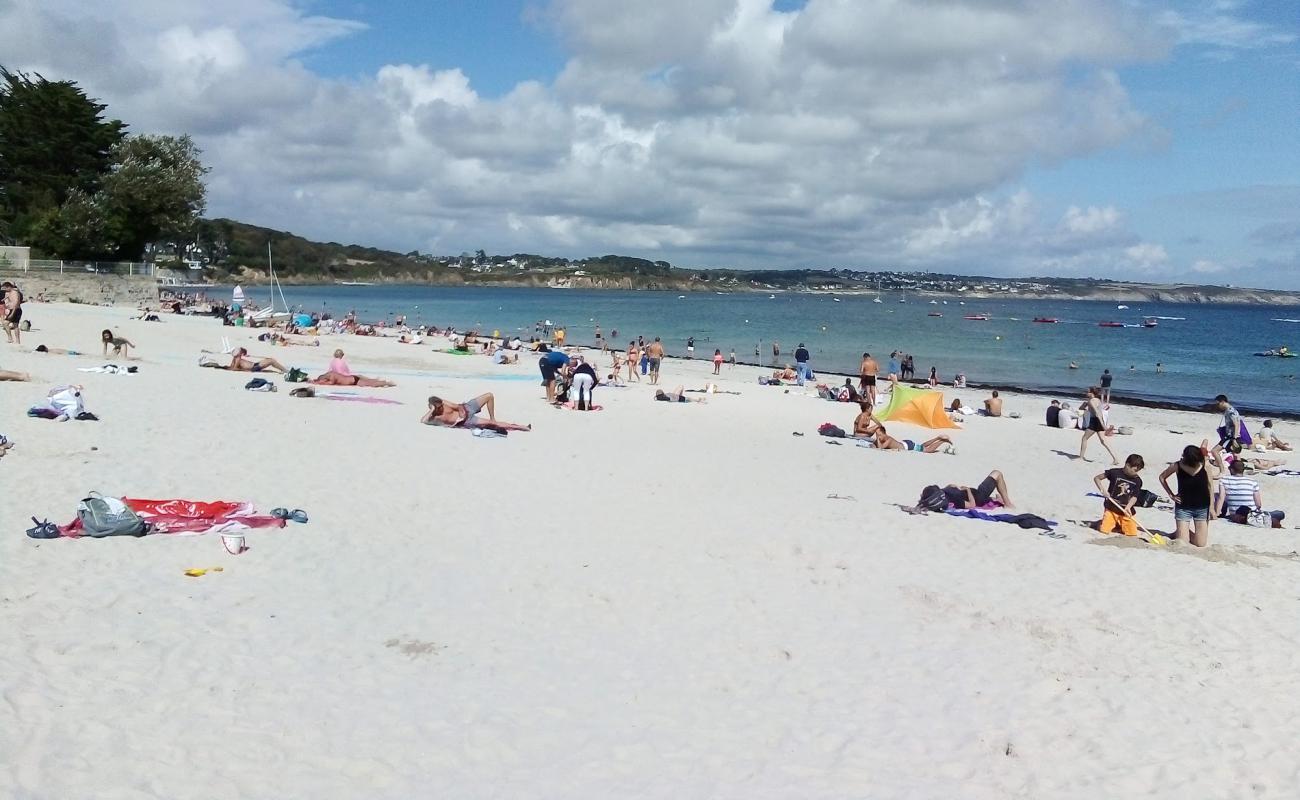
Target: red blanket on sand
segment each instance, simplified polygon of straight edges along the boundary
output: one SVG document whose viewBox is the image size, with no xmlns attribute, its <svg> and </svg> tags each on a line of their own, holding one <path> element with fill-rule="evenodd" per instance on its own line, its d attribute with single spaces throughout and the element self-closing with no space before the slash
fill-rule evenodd
<svg viewBox="0 0 1300 800">
<path fill-rule="evenodd" d="M 285 521 L 275 517 L 257 513 L 253 504 L 245 502 L 216 501 L 210 502 L 175 499 L 169 500 L 158 500 L 122 498 L 123 502 L 149 524 L 151 533 L 204 533 L 215 530 L 224 529 L 285 527 Z M 83 534 L 80 519 L 75 519 L 70 523 L 59 528 L 63 536 L 76 538 Z"/>
</svg>

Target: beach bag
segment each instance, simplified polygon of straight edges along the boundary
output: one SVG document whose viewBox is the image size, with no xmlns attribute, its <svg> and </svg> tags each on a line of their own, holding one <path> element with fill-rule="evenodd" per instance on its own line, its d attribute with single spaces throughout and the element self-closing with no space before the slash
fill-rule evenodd
<svg viewBox="0 0 1300 800">
<path fill-rule="evenodd" d="M 263 378 L 254 378 L 245 385 L 245 389 L 250 391 L 275 392 L 276 388 L 274 384 Z"/>
<path fill-rule="evenodd" d="M 834 438 L 847 438 L 846 432 L 841 428 L 830 423 L 823 423 L 818 429 L 818 433 L 823 436 Z"/>
<path fill-rule="evenodd" d="M 929 511 L 941 512 L 946 510 L 948 506 L 948 499 L 946 494 L 940 486 L 936 485 L 929 485 L 923 489 L 921 496 L 918 502 L 918 507 L 922 508 Z"/>
<path fill-rule="evenodd" d="M 1245 515 L 1245 521 L 1248 526 L 1256 528 L 1273 528 L 1273 522 L 1272 516 L 1268 511 L 1248 509 L 1242 509 L 1247 512 Z"/>
<path fill-rule="evenodd" d="M 78 510 L 78 518 L 86 534 L 94 538 L 123 535 L 128 536 L 141 536 L 147 533 L 147 524 L 119 498 L 104 497 L 97 492 L 93 492 L 81 501 Z"/>
<path fill-rule="evenodd" d="M 295 383 L 300 382 L 305 382 L 308 380 L 308 376 L 306 372 L 299 368 L 291 368 L 285 376 L 284 380 L 287 382 L 291 382 Z"/>
</svg>

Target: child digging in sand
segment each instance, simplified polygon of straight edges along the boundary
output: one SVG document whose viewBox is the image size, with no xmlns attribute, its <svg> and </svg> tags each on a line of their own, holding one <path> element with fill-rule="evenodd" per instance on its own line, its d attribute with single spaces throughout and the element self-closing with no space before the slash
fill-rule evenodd
<svg viewBox="0 0 1300 800">
<path fill-rule="evenodd" d="M 1094 483 L 1104 499 L 1103 515 L 1097 526 L 1098 531 L 1106 534 L 1113 533 L 1117 527 L 1124 536 L 1137 536 L 1138 530 L 1133 511 L 1138 502 L 1142 487 L 1142 480 L 1138 475 L 1145 465 L 1142 456 L 1138 454 L 1130 454 L 1122 467 L 1113 467 L 1094 477 Z"/>
</svg>

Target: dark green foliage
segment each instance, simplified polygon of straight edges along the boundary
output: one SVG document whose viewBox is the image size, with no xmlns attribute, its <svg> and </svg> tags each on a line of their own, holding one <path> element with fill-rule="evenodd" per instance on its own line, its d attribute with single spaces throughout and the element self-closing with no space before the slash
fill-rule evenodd
<svg viewBox="0 0 1300 800">
<path fill-rule="evenodd" d="M 103 120 L 104 105 L 91 99 L 71 81 L 50 81 L 39 75 L 34 77 L 0 68 L 0 235 L 13 239 L 28 238 L 30 226 L 67 202 L 76 192 L 89 197 L 98 190 L 112 163 L 112 151 L 125 138 L 125 125 L 117 120 Z"/>
</svg>

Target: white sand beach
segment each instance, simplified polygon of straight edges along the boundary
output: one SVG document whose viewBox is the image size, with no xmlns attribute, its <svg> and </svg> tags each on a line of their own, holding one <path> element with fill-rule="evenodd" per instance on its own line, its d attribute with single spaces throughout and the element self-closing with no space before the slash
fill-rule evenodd
<svg viewBox="0 0 1300 800">
<path fill-rule="evenodd" d="M 755 383 L 760 370 L 669 360 L 662 384 L 735 390 L 696 404 L 653 403 L 646 383 L 596 390 L 597 413 L 553 409 L 543 402 L 535 356 L 508 367 L 375 337 L 323 337 L 321 348 L 266 346 L 250 330 L 167 314 L 156 324 L 128 320 L 132 309 L 29 303 L 22 348 L 0 343 L 0 368 L 33 373 L 33 383 L 0 383 L 0 431 L 17 444 L 0 463 L 0 798 L 1291 798 L 1300 796 L 1300 478 L 1259 476 L 1266 506 L 1290 512 L 1284 531 L 1213 522 L 1208 549 L 1103 536 L 1079 524 L 1101 516 L 1091 478 L 1109 463 L 1095 441 L 1092 465 L 1074 460 L 1080 434 L 1043 426 L 1044 397 L 1004 395 L 1021 419 L 972 418 L 954 437 L 957 455 L 878 452 L 816 435 L 822 421 L 850 429 L 857 407 Z M 88 491 L 126 497 L 242 500 L 307 511 L 309 523 L 247 532 L 248 552 L 230 556 L 216 535 L 34 541 L 23 534 L 32 516 L 67 523 Z M 221 350 L 221 337 L 316 375 L 340 346 L 358 373 L 395 380 L 397 388 L 345 390 L 402 402 L 383 405 L 244 391 L 249 375 L 197 368 L 200 349 Z M 927 484 L 975 484 L 994 467 L 1005 473 L 1017 509 L 1059 521 L 1060 540 L 1001 523 L 902 512 Z M 1137 430 L 1108 440 L 1119 455 L 1143 453 L 1147 488 L 1183 447 L 1213 435 L 1214 415 L 1115 406 L 1111 421 Z M 497 440 L 417 424 L 431 393 L 456 401 L 494 391 L 499 418 L 535 427 Z M 97 422 L 53 422 L 23 415 L 53 384 L 80 383 Z M 100 329 L 111 328 L 138 344 L 138 375 L 96 375 Z M 1173 531 L 1172 512 L 1143 508 L 1138 517 L 1151 530 Z M 79 357 L 30 353 L 38 343 L 90 352 Z M 892 434 L 924 440 L 927 431 L 891 424 Z M 1283 438 L 1300 440 L 1300 425 L 1280 423 Z M 187 568 L 224 568 L 189 578 Z"/>
</svg>

